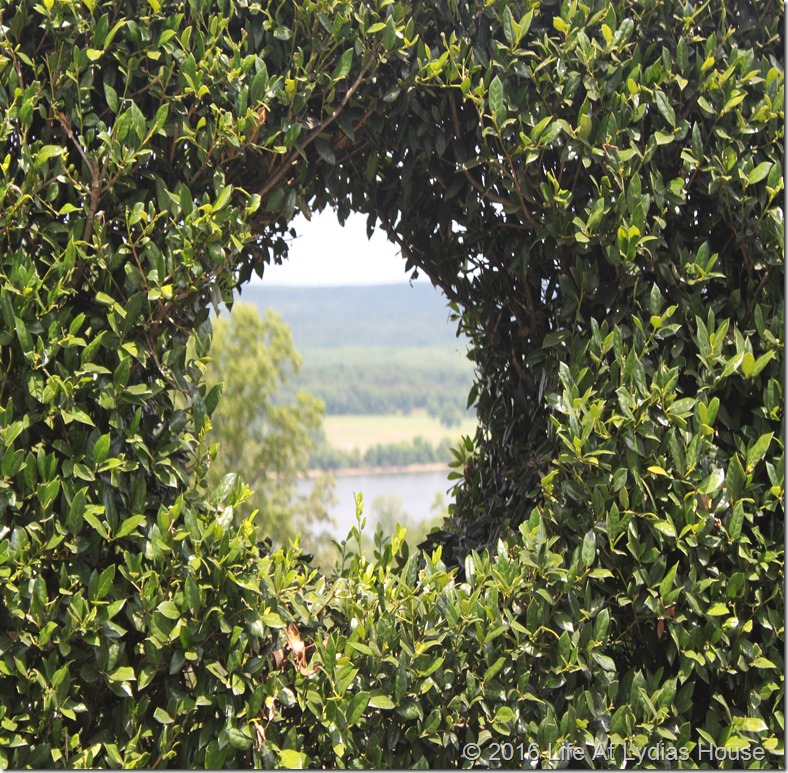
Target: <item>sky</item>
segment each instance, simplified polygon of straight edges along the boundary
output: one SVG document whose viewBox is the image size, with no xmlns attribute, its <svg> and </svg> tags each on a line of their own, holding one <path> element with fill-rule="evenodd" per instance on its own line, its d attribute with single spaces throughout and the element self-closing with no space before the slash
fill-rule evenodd
<svg viewBox="0 0 788 773">
<path fill-rule="evenodd" d="M 382 231 L 376 231 L 370 241 L 366 235 L 366 216 L 353 213 L 342 227 L 333 210 L 327 209 L 313 215 L 310 222 L 300 215 L 292 223 L 299 237 L 291 243 L 289 257 L 281 266 L 274 265 L 266 266 L 263 283 L 267 285 L 312 286 L 361 285 L 404 283 L 409 282 L 409 273 L 405 273 L 405 260 L 401 255 L 397 246 L 389 242 Z M 417 281 L 427 281 L 423 273 Z"/>
</svg>

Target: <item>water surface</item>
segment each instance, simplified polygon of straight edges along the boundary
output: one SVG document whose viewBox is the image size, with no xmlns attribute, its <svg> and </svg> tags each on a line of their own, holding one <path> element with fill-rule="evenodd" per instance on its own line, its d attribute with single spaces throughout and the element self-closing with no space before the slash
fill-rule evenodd
<svg viewBox="0 0 788 773">
<path fill-rule="evenodd" d="M 401 500 L 405 512 L 411 522 L 419 522 L 430 519 L 434 516 L 430 509 L 434 502 L 438 491 L 448 503 L 447 489 L 451 486 L 447 476 L 449 470 L 429 471 L 355 474 L 335 476 L 335 492 L 336 503 L 331 510 L 337 525 L 333 527 L 320 527 L 336 539 L 344 539 L 355 522 L 355 494 L 359 493 L 363 495 L 365 515 L 370 516 L 372 503 L 377 497 L 394 495 Z M 299 481 L 299 493 L 305 493 L 311 485 L 311 481 Z M 373 532 L 372 519 L 367 517 L 367 531 Z"/>
</svg>

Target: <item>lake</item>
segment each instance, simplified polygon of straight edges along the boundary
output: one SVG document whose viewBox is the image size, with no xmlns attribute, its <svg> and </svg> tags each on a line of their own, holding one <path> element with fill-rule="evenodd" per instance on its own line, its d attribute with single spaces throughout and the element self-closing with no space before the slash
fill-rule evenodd
<svg viewBox="0 0 788 773">
<path fill-rule="evenodd" d="M 450 500 L 446 492 L 451 485 L 447 478 L 449 469 L 439 470 L 343 475 L 335 475 L 335 489 L 336 505 L 330 510 L 337 523 L 336 527 L 320 527 L 333 537 L 339 540 L 346 538 L 350 529 L 355 523 L 355 493 L 362 493 L 364 501 L 364 511 L 367 516 L 367 531 L 373 533 L 370 516 L 372 503 L 378 497 L 396 496 L 400 500 L 410 520 L 416 522 L 428 519 L 432 516 L 431 509 L 436 497 L 436 491 L 440 493 L 447 504 Z M 299 493 L 306 493 L 312 484 L 310 480 L 300 480 L 298 486 Z"/>
</svg>

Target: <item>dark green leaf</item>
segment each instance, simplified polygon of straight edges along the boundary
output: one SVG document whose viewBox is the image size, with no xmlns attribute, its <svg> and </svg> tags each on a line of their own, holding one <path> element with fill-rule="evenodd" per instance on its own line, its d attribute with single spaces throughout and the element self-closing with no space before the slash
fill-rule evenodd
<svg viewBox="0 0 788 773">
<path fill-rule="evenodd" d="M 506 110 L 504 104 L 503 84 L 497 75 L 491 81 L 488 94 L 490 110 L 496 122 L 501 123 L 505 117 Z"/>
<path fill-rule="evenodd" d="M 352 698 L 346 712 L 346 720 L 349 727 L 357 724 L 367 707 L 370 701 L 370 692 L 360 692 Z"/>
<path fill-rule="evenodd" d="M 581 560 L 586 567 L 591 565 L 595 560 L 596 556 L 596 537 L 593 530 L 589 530 L 585 535 L 583 540 L 581 552 Z"/>
</svg>

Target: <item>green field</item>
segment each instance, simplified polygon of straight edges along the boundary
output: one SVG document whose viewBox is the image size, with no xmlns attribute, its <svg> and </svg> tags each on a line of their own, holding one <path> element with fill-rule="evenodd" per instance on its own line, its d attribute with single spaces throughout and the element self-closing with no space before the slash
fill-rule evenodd
<svg viewBox="0 0 788 773">
<path fill-rule="evenodd" d="M 374 445 L 404 442 L 410 442 L 419 435 L 434 446 L 447 437 L 453 442 L 458 441 L 461 435 L 473 435 L 476 425 L 475 418 L 464 419 L 459 426 L 448 428 L 435 419 L 423 413 L 414 413 L 409 415 L 343 415 L 325 416 L 324 421 L 324 429 L 327 440 L 332 447 L 345 450 L 356 448 L 362 453 Z"/>
</svg>

